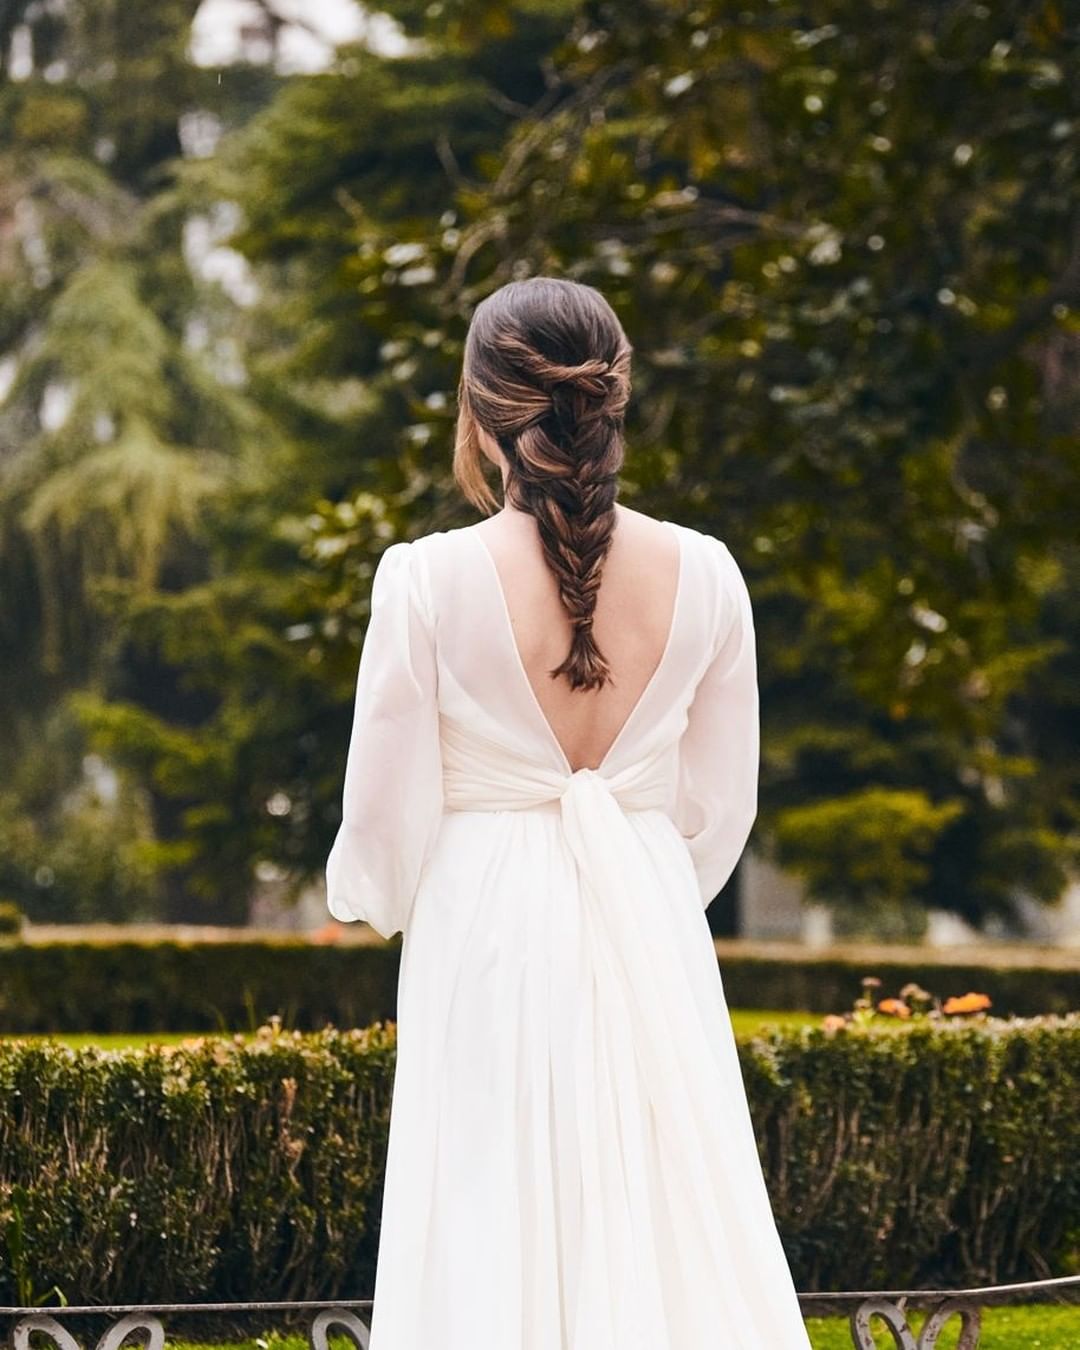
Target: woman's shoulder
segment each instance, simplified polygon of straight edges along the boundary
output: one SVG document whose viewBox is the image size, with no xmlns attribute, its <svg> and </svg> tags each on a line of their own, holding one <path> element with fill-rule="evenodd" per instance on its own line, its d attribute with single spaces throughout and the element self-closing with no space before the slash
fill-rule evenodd
<svg viewBox="0 0 1080 1350">
<path fill-rule="evenodd" d="M 424 571 L 440 573 L 445 572 L 454 554 L 468 551 L 475 546 L 476 525 L 465 525 L 430 531 L 413 537 L 408 543 Z"/>
<path fill-rule="evenodd" d="M 710 567 L 721 576 L 740 571 L 739 565 L 725 538 L 704 528 L 699 528 L 673 519 L 656 522 L 672 526 L 682 535 L 684 540 L 696 553 L 705 565 Z"/>
<path fill-rule="evenodd" d="M 466 525 L 429 531 L 413 537 L 403 545 L 412 554 L 413 567 L 428 615 L 433 617 L 447 604 L 454 605 L 460 591 L 471 587 L 478 575 L 477 568 L 483 565 L 483 552 L 477 545 L 476 525 Z"/>
<path fill-rule="evenodd" d="M 419 549 L 438 548 L 443 542 L 455 542 L 473 532 L 477 529 L 477 524 L 472 524 L 430 531 L 413 537 L 409 542 Z"/>
<path fill-rule="evenodd" d="M 703 625 L 715 644 L 719 643 L 737 617 L 751 609 L 750 593 L 742 567 L 726 540 L 718 534 L 678 522 L 671 522 L 682 534 L 689 548 L 698 581 L 697 590 L 700 602 L 708 616 Z"/>
</svg>

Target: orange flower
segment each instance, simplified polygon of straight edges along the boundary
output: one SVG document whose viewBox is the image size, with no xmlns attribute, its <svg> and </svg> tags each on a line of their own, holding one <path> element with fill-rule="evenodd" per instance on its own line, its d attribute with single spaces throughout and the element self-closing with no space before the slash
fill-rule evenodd
<svg viewBox="0 0 1080 1350">
<path fill-rule="evenodd" d="M 991 999 L 986 995 L 981 993 L 969 992 L 962 996 L 953 996 L 948 998 L 943 1005 L 943 1012 L 947 1014 L 959 1014 L 983 1011 L 991 1006 Z"/>
<path fill-rule="evenodd" d="M 309 940 L 316 944 L 335 944 L 341 940 L 344 930 L 344 926 L 341 922 L 332 921 L 309 933 Z"/>
<path fill-rule="evenodd" d="M 905 1018 L 911 1016 L 911 1009 L 903 1000 L 891 997 L 880 1000 L 877 1005 L 878 1011 L 886 1014 Z"/>
<path fill-rule="evenodd" d="M 823 1020 L 823 1030 L 827 1033 L 831 1034 L 843 1029 L 847 1025 L 846 1020 L 843 1016 L 835 1014 L 827 1014 Z"/>
</svg>

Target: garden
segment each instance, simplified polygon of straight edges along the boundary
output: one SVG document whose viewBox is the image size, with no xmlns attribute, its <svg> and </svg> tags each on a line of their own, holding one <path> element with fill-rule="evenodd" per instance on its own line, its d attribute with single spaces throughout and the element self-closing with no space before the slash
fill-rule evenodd
<svg viewBox="0 0 1080 1350">
<path fill-rule="evenodd" d="M 747 859 L 706 910 L 770 1196 L 815 1350 L 856 1345 L 856 1295 L 882 1293 L 909 1329 L 888 1333 L 880 1313 L 861 1346 L 1073 1350 L 1080 1342 L 1080 765 L 1076 638 L 1080 625 L 1080 239 L 1076 203 L 1080 28 L 1060 0 L 834 3 L 822 10 L 776 1 L 390 0 L 376 11 L 350 0 L 11 0 L 0 8 L 0 1120 L 0 1327 L 73 1349 L 128 1307 L 156 1350 L 166 1309 L 170 1345 L 278 1350 L 362 1341 L 375 1272 L 395 1064 L 401 946 L 329 924 L 323 902 L 375 568 L 389 546 L 475 522 L 451 474 L 459 375 L 470 313 L 506 281 L 546 273 L 597 287 L 634 338 L 621 502 L 727 542 L 753 599 L 761 715 L 760 793 Z M 981 1328 L 932 1324 L 947 1291 L 1013 1288 L 979 1297 Z M 313 1309 L 360 1312 L 362 1326 L 309 1317 Z"/>
<path fill-rule="evenodd" d="M 380 1019 L 355 1030 L 288 1028 L 273 1014 L 245 1031 L 6 1032 L 0 1040 L 0 1178 L 8 1256 L 0 1302 L 23 1307 L 69 1301 L 69 1291 L 92 1289 L 103 1306 L 130 1302 L 125 1291 L 138 1287 L 142 1305 L 235 1301 L 256 1287 L 262 1299 L 336 1303 L 372 1286 L 396 1044 L 396 1024 Z M 773 1207 L 800 1291 L 984 1287 L 1059 1277 L 1080 1268 L 1080 1013 L 995 1016 L 988 994 L 973 989 L 941 998 L 912 980 L 894 989 L 870 974 L 859 979 L 849 1007 L 829 1013 L 732 1009 L 740 1058 Z M 988 1308 L 981 1345 L 1066 1346 L 1077 1310 L 1065 1306 Z M 815 1347 L 851 1345 L 846 1317 L 807 1317 Z M 393 951 L 354 949 L 351 973 Z M 81 960 L 111 959 L 107 949 L 88 947 Z M 252 1010 L 260 1006 L 250 987 L 240 996 Z M 290 956 L 299 975 L 302 947 Z M 327 950 L 307 946 L 316 962 Z"/>
</svg>

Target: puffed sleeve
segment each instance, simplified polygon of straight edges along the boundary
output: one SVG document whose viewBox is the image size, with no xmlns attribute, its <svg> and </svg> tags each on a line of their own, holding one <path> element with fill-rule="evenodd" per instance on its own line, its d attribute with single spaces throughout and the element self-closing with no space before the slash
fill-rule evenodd
<svg viewBox="0 0 1080 1350">
<path fill-rule="evenodd" d="M 326 864 L 327 902 L 330 913 L 341 921 L 364 920 L 385 939 L 406 928 L 421 875 L 438 830 L 443 804 L 434 640 L 415 542 L 400 541 L 389 546 L 380 557 L 372 582 L 370 615 L 359 661 L 351 736 L 345 765 L 342 820 Z"/>
<path fill-rule="evenodd" d="M 731 876 L 742 853 L 757 814 L 759 762 L 759 697 L 757 680 L 755 631 L 750 595 L 744 578 L 728 547 L 718 540 L 709 540 L 716 550 L 720 585 L 716 644 L 709 664 L 696 689 L 680 745 L 676 822 L 687 842 L 699 882 L 703 907 L 707 907 Z"/>
</svg>

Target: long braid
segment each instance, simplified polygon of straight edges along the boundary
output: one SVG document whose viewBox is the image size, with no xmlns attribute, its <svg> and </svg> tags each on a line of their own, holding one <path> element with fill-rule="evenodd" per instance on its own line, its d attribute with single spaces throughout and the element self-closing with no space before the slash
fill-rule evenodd
<svg viewBox="0 0 1080 1350">
<path fill-rule="evenodd" d="M 575 689 L 600 688 L 613 677 L 593 636 L 593 621 L 603 565 L 613 540 L 618 473 L 624 454 L 622 427 L 630 390 L 631 347 L 606 300 L 590 286 L 551 278 L 536 278 L 509 283 L 480 304 L 472 322 L 459 391 L 461 408 L 454 471 L 475 500 L 476 447 L 472 419 L 496 439 L 509 465 L 505 493 L 511 504 L 535 517 L 542 546 L 573 628 L 570 648 L 564 660 L 549 672 L 553 679 L 564 675 Z M 568 359 L 591 351 L 580 361 Z"/>
<path fill-rule="evenodd" d="M 573 688 L 600 688 L 611 678 L 609 666 L 594 639 L 593 624 L 603 565 L 612 543 L 621 448 L 611 415 L 612 387 L 618 383 L 608 362 L 594 359 L 576 367 L 559 366 L 531 353 L 538 381 L 549 386 L 551 411 L 524 428 L 516 438 L 501 441 L 510 466 L 506 492 L 513 505 L 534 515 L 545 555 L 555 576 L 561 598 L 572 625 L 571 646 L 564 660 L 549 672 L 554 679 L 564 674 Z"/>
</svg>

